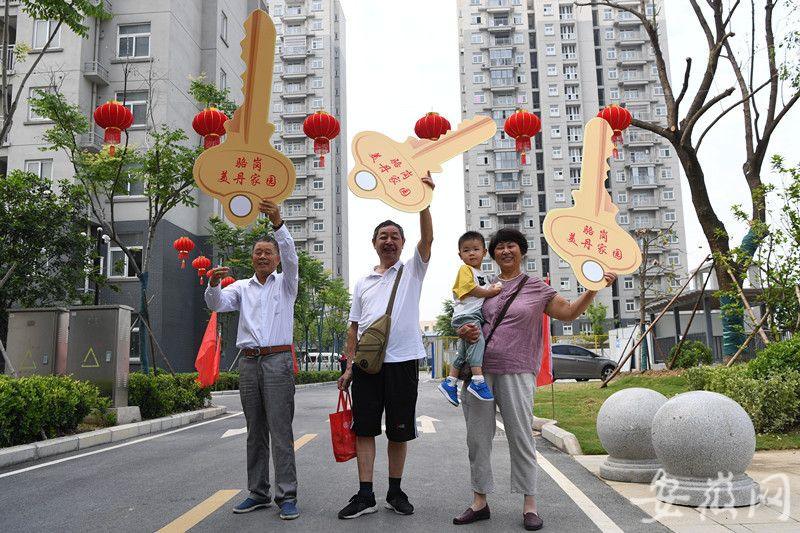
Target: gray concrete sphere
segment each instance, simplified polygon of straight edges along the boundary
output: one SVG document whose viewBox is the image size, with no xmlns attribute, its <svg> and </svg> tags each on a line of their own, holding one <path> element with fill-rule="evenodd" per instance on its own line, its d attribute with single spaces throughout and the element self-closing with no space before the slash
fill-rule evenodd
<svg viewBox="0 0 800 533">
<path fill-rule="evenodd" d="M 618 459 L 633 460 L 652 460 L 657 457 L 652 442 L 652 426 L 655 413 L 668 401 L 665 396 L 654 390 L 643 388 L 627 388 L 613 394 L 605 400 L 598 413 L 596 424 L 597 432 L 601 443 L 611 457 Z"/>
<path fill-rule="evenodd" d="M 724 395 L 707 391 L 692 391 L 675 396 L 663 405 L 655 415 L 652 428 L 652 442 L 657 456 L 667 473 L 673 476 L 693 478 L 716 479 L 720 473 L 742 474 L 749 465 L 755 452 L 755 433 L 752 421 L 740 405 Z"/>
</svg>

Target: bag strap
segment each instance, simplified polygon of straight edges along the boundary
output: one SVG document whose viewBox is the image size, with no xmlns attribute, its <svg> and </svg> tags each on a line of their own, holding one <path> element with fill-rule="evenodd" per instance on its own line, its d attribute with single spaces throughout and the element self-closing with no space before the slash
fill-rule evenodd
<svg viewBox="0 0 800 533">
<path fill-rule="evenodd" d="M 523 274 L 522 280 L 518 283 L 509 299 L 505 303 L 493 324 L 489 334 L 486 339 L 485 346 L 487 346 L 493 335 L 497 327 L 501 322 L 510 306 L 528 280 L 529 278 L 527 274 Z"/>
<path fill-rule="evenodd" d="M 347 409 L 350 403 L 350 395 L 349 391 L 344 391 L 340 390 L 339 398 L 337 406 L 337 413 Z"/>
<path fill-rule="evenodd" d="M 393 287 L 390 299 L 388 303 L 386 313 L 384 314 L 391 316 L 392 309 L 400 279 L 403 273 L 404 265 L 401 265 L 396 276 Z"/>
</svg>

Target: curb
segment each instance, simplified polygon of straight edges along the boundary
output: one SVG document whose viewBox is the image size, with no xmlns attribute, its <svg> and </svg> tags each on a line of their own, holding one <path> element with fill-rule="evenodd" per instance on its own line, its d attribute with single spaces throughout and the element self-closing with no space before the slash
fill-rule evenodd
<svg viewBox="0 0 800 533">
<path fill-rule="evenodd" d="M 330 381 L 328 382 L 323 382 L 311 383 L 295 385 L 296 390 L 299 389 L 327 386 L 336 386 L 338 381 Z M 211 393 L 212 397 L 236 395 L 238 396 L 240 393 L 238 389 L 234 390 L 212 391 Z"/>
<path fill-rule="evenodd" d="M 176 414 L 165 417 L 115 426 L 93 431 L 0 449 L 0 468 L 69 452 L 82 450 L 103 444 L 111 443 L 188 425 L 192 423 L 215 418 L 227 412 L 226 407 L 211 407 L 200 410 Z"/>
<path fill-rule="evenodd" d="M 532 428 L 541 432 L 541 436 L 560 450 L 572 456 L 579 455 L 583 455 L 582 449 L 578 440 L 574 434 L 557 426 L 557 420 L 536 417 L 534 416 Z"/>
</svg>

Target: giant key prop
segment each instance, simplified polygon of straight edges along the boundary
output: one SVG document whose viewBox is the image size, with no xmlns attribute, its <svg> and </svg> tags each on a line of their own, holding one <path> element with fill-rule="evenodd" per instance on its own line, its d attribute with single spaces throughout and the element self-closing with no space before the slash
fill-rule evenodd
<svg viewBox="0 0 800 533">
<path fill-rule="evenodd" d="M 296 176 L 292 162 L 268 143 L 275 128 L 268 120 L 276 35 L 275 27 L 269 15 L 263 10 L 254 10 L 245 22 L 245 37 L 241 42 L 245 71 L 243 75 L 243 104 L 236 111 L 233 118 L 225 123 L 226 135 L 224 143 L 204 151 L 196 160 L 193 171 L 194 178 L 200 189 L 219 200 L 223 206 L 227 217 L 239 227 L 253 222 L 259 212 L 257 207 L 260 199 L 269 199 L 279 203 L 291 195 L 295 186 Z"/>
<path fill-rule="evenodd" d="M 410 137 L 403 143 L 399 143 L 380 133 L 368 131 L 357 134 L 352 143 L 352 151 L 356 164 L 348 176 L 348 186 L 355 195 L 365 198 L 376 198 L 399 210 L 412 213 L 421 211 L 430 205 L 433 191 L 420 180 L 429 172 L 442 172 L 441 164 L 494 136 L 496 129 L 495 121 L 489 117 L 478 116 L 460 123 L 457 127 L 434 141 Z"/>
<path fill-rule="evenodd" d="M 611 139 L 613 132 L 608 122 L 601 118 L 594 118 L 585 126 L 580 186 L 579 190 L 573 192 L 574 206 L 570 208 L 554 209 L 549 211 L 544 220 L 543 230 L 547 243 L 555 249 L 559 256 L 570 264 L 579 282 L 589 290 L 599 290 L 606 286 L 603 277 L 605 272 L 625 274 L 635 271 L 643 260 L 635 239 L 616 223 L 617 207 L 606 190 L 604 184 L 609 167 L 607 161 L 614 147 Z"/>
</svg>

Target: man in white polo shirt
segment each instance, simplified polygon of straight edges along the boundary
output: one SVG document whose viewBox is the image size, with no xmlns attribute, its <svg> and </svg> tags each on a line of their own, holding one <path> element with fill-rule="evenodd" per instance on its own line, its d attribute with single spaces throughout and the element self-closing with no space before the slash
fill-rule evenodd
<svg viewBox="0 0 800 533">
<path fill-rule="evenodd" d="M 269 506 L 271 500 L 269 474 L 270 444 L 275 472 L 275 501 L 280 508 L 279 518 L 286 520 L 297 518 L 297 483 L 292 425 L 295 387 L 292 349 L 294 305 L 298 290 L 299 272 L 298 258 L 292 237 L 283 223 L 278 206 L 269 200 L 262 200 L 259 210 L 269 216 L 275 235 L 260 238 L 252 248 L 253 277 L 237 281 L 223 289 L 219 288 L 220 280 L 230 271 L 226 266 L 213 269 L 204 297 L 209 309 L 219 312 L 240 311 L 236 344 L 242 355 L 239 363 L 240 379 L 240 395 L 247 426 L 247 466 L 249 496 L 233 508 L 233 513 L 245 513 Z M 277 272 L 278 265 L 282 265 L 282 272 Z"/>
<path fill-rule="evenodd" d="M 430 257 L 433 232 L 430 212 L 428 207 L 419 213 L 421 238 L 415 249 L 413 258 L 404 264 L 400 259 L 405 241 L 402 227 L 391 220 L 384 221 L 375 228 L 372 243 L 381 263 L 357 282 L 354 288 L 347 341 L 348 355 L 347 368 L 338 383 L 340 390 L 346 390 L 352 381 L 353 414 L 360 490 L 338 514 L 339 519 L 349 519 L 378 511 L 372 486 L 375 452 L 375 437 L 381 434 L 381 419 L 385 410 L 388 445 L 389 487 L 386 499 L 386 507 L 400 514 L 409 515 L 415 510 L 400 487 L 404 466 L 408 442 L 416 437 L 415 409 L 418 383 L 418 360 L 425 356 L 419 329 L 419 304 L 422 285 Z M 403 266 L 392 311 L 391 326 L 383 365 L 379 374 L 369 374 L 353 365 L 357 340 L 372 323 L 385 313 L 396 277 Z M 433 189 L 433 181 L 427 176 L 422 181 Z"/>
</svg>

